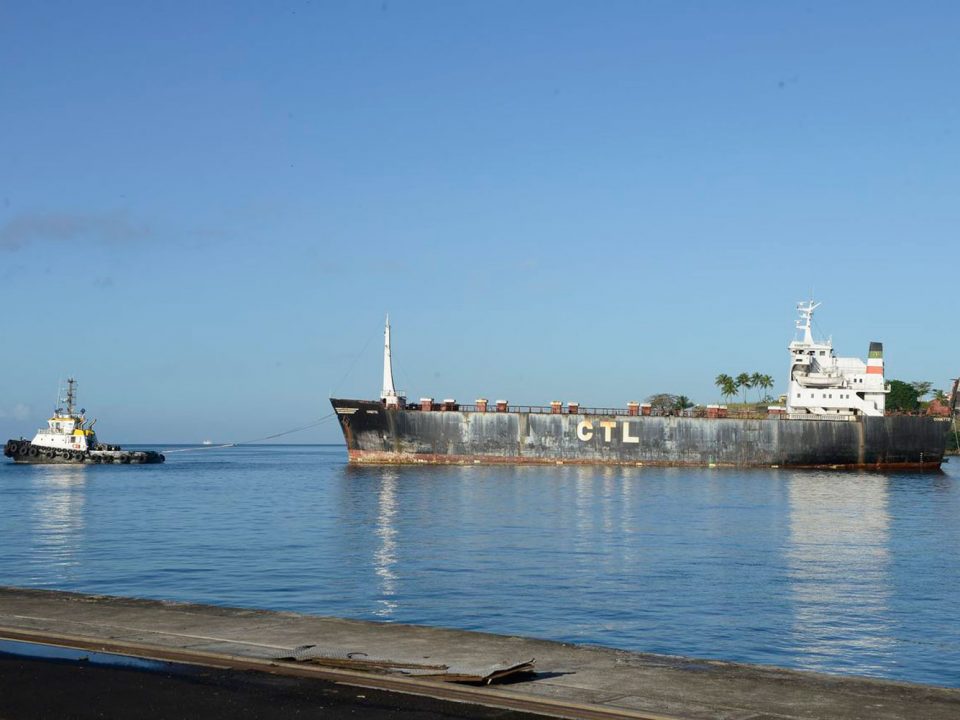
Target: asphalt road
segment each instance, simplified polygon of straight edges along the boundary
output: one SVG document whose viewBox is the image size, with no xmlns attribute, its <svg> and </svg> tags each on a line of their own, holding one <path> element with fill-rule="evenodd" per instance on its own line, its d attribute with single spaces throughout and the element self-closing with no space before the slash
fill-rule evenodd
<svg viewBox="0 0 960 720">
<path fill-rule="evenodd" d="M 0 654 L 0 720 L 55 718 L 59 720 L 101 720 L 105 718 L 169 719 L 194 718 L 234 720 L 247 718 L 289 720 L 297 718 L 351 718 L 425 720 L 461 718 L 483 720 L 543 720 L 543 716 L 342 685 L 322 680 L 275 676 L 266 673 L 234 671 L 166 664 L 155 670 L 101 665 L 82 661 L 53 660 Z"/>
</svg>

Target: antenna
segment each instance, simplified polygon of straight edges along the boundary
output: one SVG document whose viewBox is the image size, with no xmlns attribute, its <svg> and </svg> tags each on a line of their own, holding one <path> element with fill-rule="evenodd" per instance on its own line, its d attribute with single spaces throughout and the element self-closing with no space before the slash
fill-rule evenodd
<svg viewBox="0 0 960 720">
<path fill-rule="evenodd" d="M 71 417 L 75 416 L 75 404 L 76 394 L 75 390 L 76 382 L 75 378 L 69 377 L 67 381 L 68 388 L 67 389 L 66 405 L 67 415 Z"/>
<path fill-rule="evenodd" d="M 797 309 L 801 315 L 796 324 L 796 328 L 804 332 L 803 342 L 806 344 L 813 344 L 812 330 L 811 328 L 814 311 L 822 304 L 816 302 L 811 299 L 809 302 L 801 302 L 797 303 Z"/>
</svg>

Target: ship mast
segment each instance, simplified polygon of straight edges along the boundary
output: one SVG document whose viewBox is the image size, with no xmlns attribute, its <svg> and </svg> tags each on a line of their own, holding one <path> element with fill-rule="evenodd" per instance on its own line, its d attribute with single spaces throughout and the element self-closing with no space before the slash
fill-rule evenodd
<svg viewBox="0 0 960 720">
<path fill-rule="evenodd" d="M 398 395 L 395 388 L 393 376 L 391 350 L 389 316 L 387 314 L 385 324 L 385 331 L 383 371 L 383 387 L 381 395 L 381 399 L 387 402 L 387 404 L 396 404 Z"/>
<path fill-rule="evenodd" d="M 812 333 L 812 319 L 814 310 L 822 304 L 816 303 L 812 300 L 807 303 L 802 302 L 797 304 L 797 308 L 801 316 L 796 325 L 796 329 L 804 331 L 803 344 L 810 345 L 814 344 Z"/>
<path fill-rule="evenodd" d="M 71 377 L 67 379 L 68 386 L 65 400 L 66 404 L 66 415 L 70 417 L 75 417 L 75 408 L 76 390 L 75 392 L 76 380 Z"/>
</svg>

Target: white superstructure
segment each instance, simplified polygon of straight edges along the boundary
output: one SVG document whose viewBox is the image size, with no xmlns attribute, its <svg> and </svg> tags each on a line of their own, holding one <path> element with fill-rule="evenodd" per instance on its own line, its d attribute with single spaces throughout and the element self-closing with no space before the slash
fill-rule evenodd
<svg viewBox="0 0 960 720">
<path fill-rule="evenodd" d="M 76 392 L 76 382 L 74 378 L 68 378 L 66 396 L 58 399 L 58 405 L 65 402 L 66 408 L 58 407 L 53 416 L 48 421 L 48 428 L 38 430 L 32 442 L 33 446 L 81 452 L 86 452 L 96 447 L 97 443 L 96 436 L 92 428 L 95 420 L 88 423 L 82 408 L 78 414 L 75 410 Z"/>
<path fill-rule="evenodd" d="M 884 379 L 882 343 L 871 342 L 867 363 L 855 358 L 836 357 L 831 340 L 815 341 L 812 332 L 812 319 L 814 311 L 820 304 L 812 301 L 797 305 L 800 316 L 796 326 L 803 334 L 801 339 L 790 342 L 789 349 L 791 360 L 789 386 L 787 397 L 787 412 L 792 414 L 872 416 L 883 416 L 885 409 L 885 396 L 890 390 Z"/>
</svg>

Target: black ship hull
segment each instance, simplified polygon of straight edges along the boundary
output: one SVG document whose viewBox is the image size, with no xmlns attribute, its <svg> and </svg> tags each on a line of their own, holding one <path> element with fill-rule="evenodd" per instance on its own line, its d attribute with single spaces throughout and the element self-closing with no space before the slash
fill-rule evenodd
<svg viewBox="0 0 960 720">
<path fill-rule="evenodd" d="M 331 399 L 343 432 L 351 463 L 397 464 L 412 463 L 453 464 L 583 464 L 653 466 L 843 468 L 899 468 L 936 469 L 941 465 L 951 424 L 949 419 L 920 416 L 860 417 L 853 419 L 804 419 L 777 417 L 751 419 L 639 416 L 507 411 L 388 409 L 378 401 Z"/>
<path fill-rule="evenodd" d="M 4 455 L 21 464 L 48 464 L 71 465 L 94 464 L 151 464 L 162 463 L 166 460 L 163 454 L 153 451 L 127 451 L 117 448 L 109 450 L 96 450 L 83 452 L 75 450 L 59 449 L 35 445 L 28 440 L 8 440 L 4 448 Z"/>
</svg>

